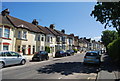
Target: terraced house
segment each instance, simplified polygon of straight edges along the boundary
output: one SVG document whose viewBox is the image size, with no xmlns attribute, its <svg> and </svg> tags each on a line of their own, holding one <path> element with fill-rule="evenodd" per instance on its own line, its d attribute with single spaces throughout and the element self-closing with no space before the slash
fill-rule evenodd
<svg viewBox="0 0 120 81">
<path fill-rule="evenodd" d="M 14 50 L 15 42 L 12 41 L 15 41 L 14 35 L 15 31 L 15 27 L 10 23 L 10 20 L 9 22 L 6 16 L 9 12 L 6 12 L 6 15 L 3 11 L 1 16 L 0 14 L 0 50 L 9 50 L 13 51 L 11 50 L 16 51 Z M 3 16 L 2 17 L 2 15 L 3 15 Z"/>
<path fill-rule="evenodd" d="M 51 23 L 49 27 L 45 27 L 38 25 L 38 21 L 35 19 L 30 23 L 15 17 L 8 15 L 10 14 L 9 9 L 6 9 L 2 11 L 0 17 L 0 50 L 4 50 L 15 51 L 20 53 L 24 55 L 27 54 L 34 54 L 36 52 L 44 50 L 46 51 L 48 47 L 51 50 L 49 51 L 52 56 L 54 56 L 56 51 L 59 50 L 63 50 L 65 51 L 70 49 L 87 50 L 89 49 L 90 50 L 97 48 L 101 49 L 100 48 L 101 44 L 95 41 L 93 42 L 90 41 L 92 40 L 83 39 L 79 39 L 79 37 L 78 36 L 74 36 L 74 34 L 69 34 L 71 35 L 66 34 L 64 29 L 60 31 L 55 29 L 55 25 Z"/>
</svg>

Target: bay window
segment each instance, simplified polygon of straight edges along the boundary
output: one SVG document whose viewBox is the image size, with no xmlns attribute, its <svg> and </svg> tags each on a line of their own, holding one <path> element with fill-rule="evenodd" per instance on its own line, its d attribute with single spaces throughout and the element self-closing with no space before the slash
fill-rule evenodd
<svg viewBox="0 0 120 81">
<path fill-rule="evenodd" d="M 18 38 L 21 38 L 21 31 L 18 31 Z"/>
<path fill-rule="evenodd" d="M 2 37 L 2 28 L 0 26 L 0 37 Z"/>
<path fill-rule="evenodd" d="M 9 50 L 9 45 L 3 45 L 3 50 Z"/>
<path fill-rule="evenodd" d="M 23 39 L 27 39 L 27 32 L 25 30 L 23 33 Z"/>
<path fill-rule="evenodd" d="M 9 38 L 10 34 L 10 29 L 9 28 L 5 28 L 4 31 L 4 37 Z"/>
</svg>

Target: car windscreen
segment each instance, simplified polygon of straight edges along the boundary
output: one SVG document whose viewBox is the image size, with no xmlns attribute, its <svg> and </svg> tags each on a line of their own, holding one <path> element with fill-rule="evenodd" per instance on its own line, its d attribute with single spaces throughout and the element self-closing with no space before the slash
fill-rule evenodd
<svg viewBox="0 0 120 81">
<path fill-rule="evenodd" d="M 86 53 L 86 56 L 97 56 L 97 53 Z"/>
<path fill-rule="evenodd" d="M 65 51 L 68 52 L 70 52 L 70 50 Z"/>
</svg>

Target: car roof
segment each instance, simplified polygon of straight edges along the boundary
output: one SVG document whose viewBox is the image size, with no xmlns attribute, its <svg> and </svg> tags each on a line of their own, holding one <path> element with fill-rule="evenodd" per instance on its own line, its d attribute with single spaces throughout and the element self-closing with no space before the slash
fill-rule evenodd
<svg viewBox="0 0 120 81">
<path fill-rule="evenodd" d="M 89 53 L 98 53 L 98 51 L 88 51 L 90 52 L 86 52 Z"/>
<path fill-rule="evenodd" d="M 2 51 L 0 51 L 1 52 L 11 52 L 13 51 L 4 50 Z"/>
</svg>

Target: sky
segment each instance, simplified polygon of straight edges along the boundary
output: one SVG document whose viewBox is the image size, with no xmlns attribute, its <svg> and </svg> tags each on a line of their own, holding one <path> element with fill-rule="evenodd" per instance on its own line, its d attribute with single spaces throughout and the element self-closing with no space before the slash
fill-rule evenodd
<svg viewBox="0 0 120 81">
<path fill-rule="evenodd" d="M 37 19 L 40 25 L 44 27 L 45 26 L 49 27 L 50 24 L 55 24 L 55 29 L 60 30 L 64 29 L 67 35 L 68 34 L 73 33 L 77 36 L 82 37 L 93 38 L 91 39 L 99 40 L 102 33 L 101 32 L 105 30 L 103 25 L 95 20 L 94 17 L 91 17 L 90 14 L 93 9 L 94 9 L 94 4 L 95 6 L 96 2 L 3 2 L 2 5 L 2 10 L 9 8 L 10 12 L 10 15 L 17 18 L 24 20 L 31 23 L 33 19 Z M 109 29 L 112 30 L 112 28 Z"/>
</svg>

